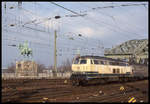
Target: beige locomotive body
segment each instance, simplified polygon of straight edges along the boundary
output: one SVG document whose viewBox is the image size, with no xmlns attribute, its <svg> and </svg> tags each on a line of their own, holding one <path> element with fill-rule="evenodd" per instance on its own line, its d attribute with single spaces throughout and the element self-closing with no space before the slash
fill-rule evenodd
<svg viewBox="0 0 150 104">
<path fill-rule="evenodd" d="M 75 59 L 72 65 L 72 71 L 74 72 L 78 72 L 82 73 L 87 72 L 98 72 L 100 74 L 132 74 L 132 66 L 129 66 L 128 63 L 121 61 L 121 62 L 111 59 L 113 60 L 107 59 L 109 58 L 103 59 L 99 58 L 83 57 L 84 58 L 80 57 L 82 58 L 78 58 L 78 61 L 76 60 Z M 75 62 L 76 61 L 78 62 Z"/>
<path fill-rule="evenodd" d="M 145 78 L 142 76 L 135 76 L 133 73 L 133 67 L 127 63 L 128 62 L 122 60 L 109 58 L 98 56 L 79 56 L 81 57 L 76 57 L 73 62 L 72 66 L 72 70 L 73 72 L 70 78 L 72 85 L 76 85 L 76 86 L 80 85 L 84 85 L 90 83 L 101 83 L 114 82 L 119 81 L 117 82 L 122 82 L 133 81 L 143 79 Z"/>
</svg>

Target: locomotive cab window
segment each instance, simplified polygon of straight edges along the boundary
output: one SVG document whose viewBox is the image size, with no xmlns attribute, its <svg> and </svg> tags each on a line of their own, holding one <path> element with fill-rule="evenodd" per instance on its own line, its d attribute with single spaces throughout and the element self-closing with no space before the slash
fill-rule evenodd
<svg viewBox="0 0 150 104">
<path fill-rule="evenodd" d="M 80 60 L 80 64 L 87 64 L 87 60 L 82 60 L 84 59 Z"/>
<path fill-rule="evenodd" d="M 120 66 L 126 66 L 126 63 L 119 63 Z"/>
<path fill-rule="evenodd" d="M 78 64 L 79 63 L 79 59 L 76 59 L 74 62 L 74 64 Z"/>
<path fill-rule="evenodd" d="M 126 62 L 126 66 L 129 66 L 128 62 L 127 64 Z"/>
<path fill-rule="evenodd" d="M 103 65 L 105 64 L 104 61 L 99 61 L 100 64 Z"/>
<path fill-rule="evenodd" d="M 114 65 L 114 62 L 109 62 L 109 65 Z"/>
<path fill-rule="evenodd" d="M 21 67 L 21 64 L 18 64 L 18 67 Z"/>
<path fill-rule="evenodd" d="M 93 60 L 91 60 L 91 64 L 93 64 Z"/>
<path fill-rule="evenodd" d="M 94 60 L 94 64 L 99 64 L 98 60 Z"/>
</svg>

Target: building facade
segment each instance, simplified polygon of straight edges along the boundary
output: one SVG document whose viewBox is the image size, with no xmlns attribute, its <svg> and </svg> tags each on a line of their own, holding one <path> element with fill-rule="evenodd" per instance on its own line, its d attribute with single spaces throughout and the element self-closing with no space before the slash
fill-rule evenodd
<svg viewBox="0 0 150 104">
<path fill-rule="evenodd" d="M 38 75 L 37 70 L 37 64 L 33 61 L 17 61 L 16 64 L 16 76 L 19 77 L 34 77 Z"/>
</svg>

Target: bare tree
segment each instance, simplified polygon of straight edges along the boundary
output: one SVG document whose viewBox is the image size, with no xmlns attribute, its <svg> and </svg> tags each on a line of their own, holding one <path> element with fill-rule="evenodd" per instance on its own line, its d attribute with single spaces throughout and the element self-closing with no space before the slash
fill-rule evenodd
<svg viewBox="0 0 150 104">
<path fill-rule="evenodd" d="M 9 73 L 15 73 L 16 67 L 17 66 L 13 63 L 11 63 L 8 67 L 8 69 L 6 69 L 6 72 Z"/>
<path fill-rule="evenodd" d="M 66 61 L 64 61 L 61 67 L 63 70 L 63 72 L 71 72 L 71 62 L 68 58 Z"/>
<path fill-rule="evenodd" d="M 38 73 L 42 73 L 44 69 L 46 69 L 45 65 L 43 64 L 37 64 L 37 71 Z"/>
</svg>

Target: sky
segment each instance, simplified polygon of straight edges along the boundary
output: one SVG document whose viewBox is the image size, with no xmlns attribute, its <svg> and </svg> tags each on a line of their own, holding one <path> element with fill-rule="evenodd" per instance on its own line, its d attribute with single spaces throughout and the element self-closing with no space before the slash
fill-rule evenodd
<svg viewBox="0 0 150 104">
<path fill-rule="evenodd" d="M 54 30 L 57 30 L 57 62 L 58 66 L 64 63 L 67 59 L 71 60 L 79 51 L 81 55 L 93 55 L 104 56 L 104 48 L 111 48 L 129 40 L 138 39 L 148 39 L 148 8 L 148 2 L 54 2 L 59 5 L 54 5 L 50 2 L 22 2 L 22 6 L 18 6 L 18 2 L 2 2 L 2 63 L 2 68 L 6 68 L 16 61 L 22 60 L 24 56 L 21 56 L 18 48 L 16 47 L 8 46 L 13 44 L 18 45 L 23 43 L 27 40 L 29 42 L 29 46 L 33 51 L 33 55 L 32 59 L 39 63 L 46 65 L 44 66 L 49 66 L 54 64 Z M 147 4 L 147 5 L 118 6 L 124 4 L 128 5 L 135 4 L 143 4 Z M 86 16 L 80 16 L 72 12 L 75 12 Z M 116 6 L 113 8 L 101 8 L 104 7 L 108 7 L 110 6 Z M 56 16 L 62 17 L 58 19 L 53 18 Z M 64 7 L 64 8 L 57 6 L 60 5 Z M 6 3 L 6 8 L 4 6 Z M 70 10 L 63 9 L 65 8 Z M 69 10 L 74 11 L 70 12 Z M 78 35 L 81 34 L 81 36 Z"/>
</svg>

